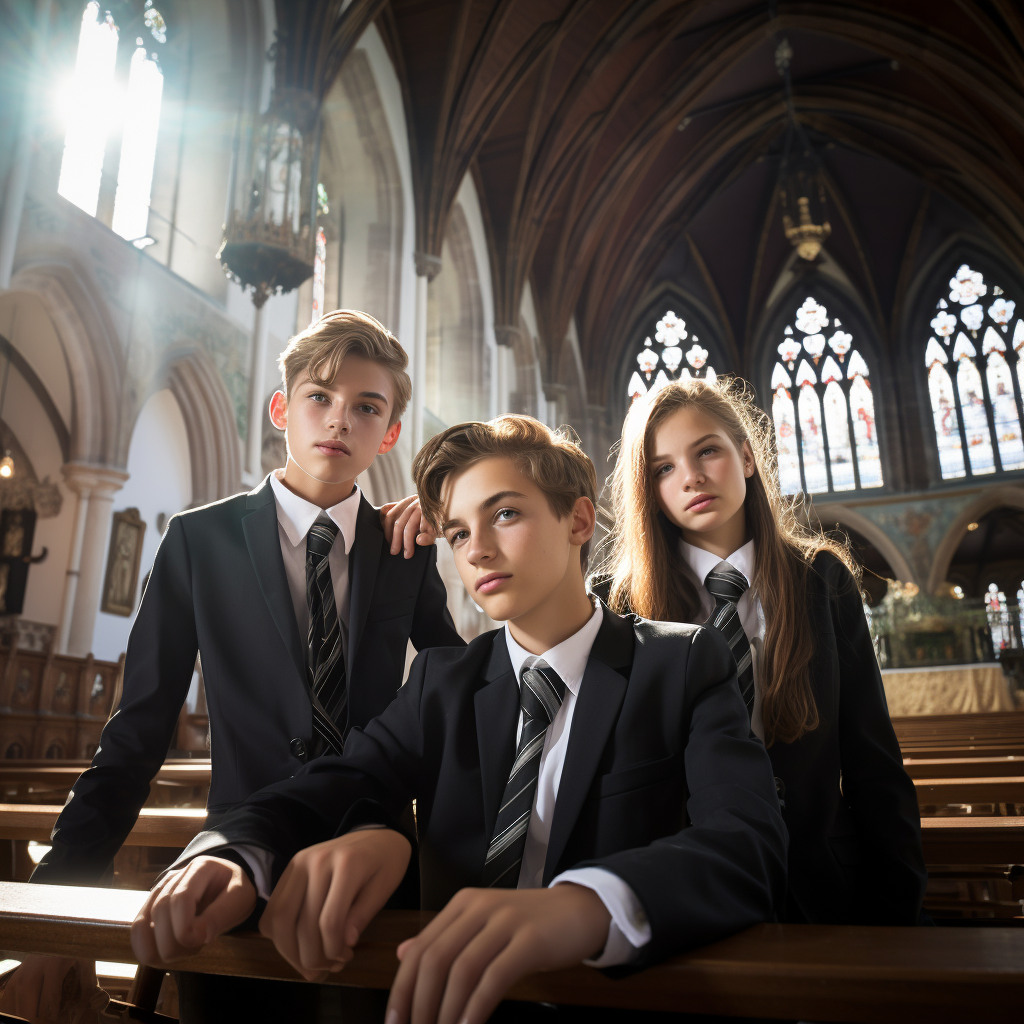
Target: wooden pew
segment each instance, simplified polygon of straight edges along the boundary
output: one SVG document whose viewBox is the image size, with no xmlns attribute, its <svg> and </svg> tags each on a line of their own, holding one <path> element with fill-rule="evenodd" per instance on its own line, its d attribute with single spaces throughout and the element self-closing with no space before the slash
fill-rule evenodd
<svg viewBox="0 0 1024 1024">
<path fill-rule="evenodd" d="M 937 805 L 941 807 L 954 804 L 1024 804 L 1024 776 L 995 776 L 978 778 L 930 778 L 914 780 L 919 805 Z"/>
<path fill-rule="evenodd" d="M 986 817 L 966 817 L 923 818 L 921 822 L 925 863 L 929 865 L 1007 865 L 1024 863 L 1024 816 Z"/>
<path fill-rule="evenodd" d="M 143 808 L 137 822 L 125 842 L 126 846 L 184 848 L 203 828 L 206 817 L 206 810 L 186 808 L 149 809 Z M 0 804 L 0 840 L 33 840 L 44 843 L 49 841 L 53 826 L 62 807 L 49 805 Z"/>
<path fill-rule="evenodd" d="M 1024 711 L 897 717 L 891 720 L 903 754 L 912 757 L 995 756 L 1006 754 L 1024 755 Z"/>
<path fill-rule="evenodd" d="M 636 1010 L 686 1011 L 736 1016 L 900 1024 L 958 1022 L 968 1018 L 996 1022 L 1019 1020 L 1024 998 L 1024 929 L 914 929 L 793 925 L 763 925 L 628 977 L 614 980 L 584 966 L 525 978 L 509 994 L 514 999 Z M 6 947 L 23 952 L 132 962 L 129 926 L 147 894 L 141 892 L 0 883 L 0 927 Z M 388 988 L 396 968 L 395 947 L 425 924 L 430 915 L 386 910 L 366 930 L 352 962 L 329 983 L 357 987 Z M 180 962 L 181 969 L 252 977 L 297 979 L 269 942 L 254 933 L 221 937 L 197 956 Z"/>
<path fill-rule="evenodd" d="M 951 757 L 920 759 L 916 757 L 904 757 L 903 762 L 904 768 L 912 779 L 993 777 L 998 776 L 1024 776 L 1024 755 L 1011 756 Z"/>
</svg>

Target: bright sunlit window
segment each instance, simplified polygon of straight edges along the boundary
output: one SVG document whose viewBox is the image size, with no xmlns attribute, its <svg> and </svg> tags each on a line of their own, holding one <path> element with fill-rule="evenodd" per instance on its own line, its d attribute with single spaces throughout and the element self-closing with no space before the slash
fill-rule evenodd
<svg viewBox="0 0 1024 1024">
<path fill-rule="evenodd" d="M 115 75 L 120 32 L 111 12 L 93 0 L 83 10 L 75 70 L 65 87 L 61 105 L 66 127 L 65 143 L 57 192 L 93 217 L 97 214 L 105 153 L 113 130 L 121 130 L 121 148 L 111 228 L 130 241 L 146 236 L 163 88 L 163 75 L 154 52 L 147 48 L 142 37 L 136 37 L 126 87 L 119 87 Z M 147 0 L 143 24 L 158 45 L 166 40 L 166 25 L 158 10 Z"/>
</svg>

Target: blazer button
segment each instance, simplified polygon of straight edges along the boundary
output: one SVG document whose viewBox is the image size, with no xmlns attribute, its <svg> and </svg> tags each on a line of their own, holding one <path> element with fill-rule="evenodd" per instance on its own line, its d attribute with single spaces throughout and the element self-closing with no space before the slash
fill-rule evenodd
<svg viewBox="0 0 1024 1024">
<path fill-rule="evenodd" d="M 289 749 L 292 755 L 304 763 L 308 760 L 308 753 L 305 741 L 301 738 L 297 737 L 290 740 Z"/>
</svg>

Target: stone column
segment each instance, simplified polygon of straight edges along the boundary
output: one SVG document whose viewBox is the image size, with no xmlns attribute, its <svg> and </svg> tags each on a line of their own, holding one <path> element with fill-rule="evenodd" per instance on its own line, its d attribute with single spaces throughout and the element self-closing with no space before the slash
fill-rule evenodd
<svg viewBox="0 0 1024 1024">
<path fill-rule="evenodd" d="M 100 602 L 106 546 L 110 527 L 113 498 L 128 478 L 128 473 L 110 467 L 71 463 L 63 467 L 66 484 L 78 495 L 72 546 L 66 577 L 65 591 L 58 637 L 58 649 L 63 653 L 82 655 L 89 653 Z"/>
<path fill-rule="evenodd" d="M 494 328 L 497 347 L 496 354 L 497 369 L 496 374 L 496 405 L 495 416 L 518 410 L 518 391 L 519 387 L 518 370 L 515 358 L 515 350 L 520 338 L 520 329 L 518 325 L 504 324 L 495 324 Z"/>
<path fill-rule="evenodd" d="M 412 429 L 411 434 L 413 457 L 419 451 L 424 439 L 424 399 L 425 395 L 428 313 L 428 285 L 440 271 L 442 263 L 440 257 L 417 250 L 414 254 L 416 273 L 415 333 L 411 362 L 412 396 L 411 407 Z"/>
<path fill-rule="evenodd" d="M 243 480 L 247 486 L 254 487 L 262 480 L 262 442 L 264 409 L 266 333 L 263 329 L 263 305 L 256 305 L 252 333 L 252 356 L 250 368 L 248 426 L 245 453 Z"/>
</svg>

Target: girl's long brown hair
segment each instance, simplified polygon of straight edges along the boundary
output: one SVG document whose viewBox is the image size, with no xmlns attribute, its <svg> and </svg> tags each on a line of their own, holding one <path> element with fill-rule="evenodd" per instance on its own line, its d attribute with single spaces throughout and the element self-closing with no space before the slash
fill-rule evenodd
<svg viewBox="0 0 1024 1024">
<path fill-rule="evenodd" d="M 683 568 L 678 545 L 669 541 L 656 498 L 650 462 L 657 427 L 681 408 L 697 408 L 718 420 L 739 452 L 747 442 L 754 455 L 755 470 L 747 482 L 745 505 L 747 530 L 755 545 L 755 571 L 752 586 L 764 610 L 766 627 L 761 663 L 762 715 L 767 746 L 776 741 L 789 743 L 817 727 L 819 719 L 809 679 L 809 667 L 814 647 L 804 591 L 809 562 L 822 550 L 832 551 L 857 577 L 860 573 L 847 548 L 800 524 L 793 501 L 783 498 L 779 490 L 773 429 L 769 417 L 756 407 L 743 383 L 720 379 L 714 385 L 702 380 L 676 381 L 635 402 L 626 418 L 611 488 L 615 522 L 606 545 L 604 572 L 611 575 L 609 605 L 618 612 L 631 611 L 646 618 L 665 621 L 692 621 L 701 607 L 698 592 Z"/>
</svg>

